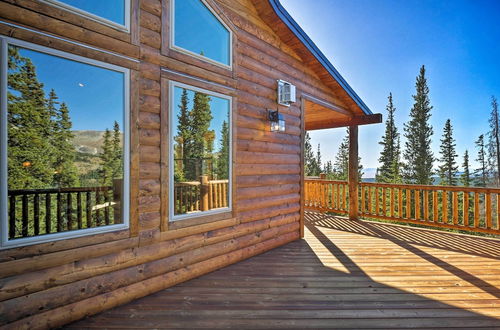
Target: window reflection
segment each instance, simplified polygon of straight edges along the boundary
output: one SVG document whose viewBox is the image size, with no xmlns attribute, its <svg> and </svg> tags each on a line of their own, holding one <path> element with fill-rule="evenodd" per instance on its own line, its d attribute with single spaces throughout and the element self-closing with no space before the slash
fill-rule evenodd
<svg viewBox="0 0 500 330">
<path fill-rule="evenodd" d="M 122 198 L 124 183 L 124 137 L 125 73 L 86 64 L 13 45 L 8 45 L 7 168 L 9 239 L 15 239 L 123 223 Z"/>
<path fill-rule="evenodd" d="M 230 32 L 205 5 L 201 0 L 174 0 L 174 45 L 190 52 L 229 66 L 230 64 Z"/>
<path fill-rule="evenodd" d="M 174 189 L 173 193 L 174 215 L 206 211 L 229 207 L 230 185 L 230 123 L 229 119 L 230 103 L 229 99 L 207 94 L 202 92 L 174 86 L 173 120 L 173 144 L 172 155 L 174 168 L 173 175 Z"/>
</svg>

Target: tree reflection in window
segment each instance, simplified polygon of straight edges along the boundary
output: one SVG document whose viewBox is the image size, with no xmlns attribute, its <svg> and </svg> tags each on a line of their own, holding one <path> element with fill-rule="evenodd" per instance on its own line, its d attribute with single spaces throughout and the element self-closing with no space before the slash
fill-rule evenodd
<svg viewBox="0 0 500 330">
<path fill-rule="evenodd" d="M 174 215 L 206 211 L 216 209 L 227 208 L 229 204 L 230 186 L 230 128 L 229 119 L 230 103 L 229 99 L 186 88 L 175 86 L 174 91 L 173 155 L 174 207 Z"/>
</svg>

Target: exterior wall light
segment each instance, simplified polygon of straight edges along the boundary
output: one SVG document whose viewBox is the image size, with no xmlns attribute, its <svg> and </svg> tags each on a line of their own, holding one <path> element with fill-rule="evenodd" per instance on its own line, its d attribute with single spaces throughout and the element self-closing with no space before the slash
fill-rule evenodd
<svg viewBox="0 0 500 330">
<path fill-rule="evenodd" d="M 268 118 L 270 122 L 270 128 L 272 132 L 284 132 L 285 130 L 285 121 L 283 115 L 278 112 L 278 110 L 269 110 L 268 108 Z"/>
</svg>

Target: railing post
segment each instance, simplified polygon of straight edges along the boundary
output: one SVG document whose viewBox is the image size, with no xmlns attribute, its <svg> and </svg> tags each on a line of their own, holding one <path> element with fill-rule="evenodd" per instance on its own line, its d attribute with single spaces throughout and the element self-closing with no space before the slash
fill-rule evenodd
<svg viewBox="0 0 500 330">
<path fill-rule="evenodd" d="M 200 187 L 200 191 L 201 211 L 208 211 L 209 209 L 209 196 L 208 191 L 209 193 L 209 185 L 208 176 L 204 175 L 203 175 L 201 176 L 200 177 L 200 183 L 201 183 Z"/>
<path fill-rule="evenodd" d="M 358 174 L 358 126 L 349 126 L 349 160 L 348 175 L 349 197 L 349 219 L 354 220 L 358 220 L 358 207 L 359 203 L 358 198 L 358 185 L 359 181 Z"/>
<path fill-rule="evenodd" d="M 123 183 L 123 179 L 114 179 L 113 181 L 113 185 L 112 189 L 113 199 L 112 201 L 115 203 L 113 207 L 113 223 L 122 223 L 121 208 L 122 210 L 122 201 L 128 196 L 122 196 Z"/>
<path fill-rule="evenodd" d="M 325 180 L 326 178 L 326 174 L 324 173 L 320 173 L 319 177 L 321 180 Z"/>
</svg>

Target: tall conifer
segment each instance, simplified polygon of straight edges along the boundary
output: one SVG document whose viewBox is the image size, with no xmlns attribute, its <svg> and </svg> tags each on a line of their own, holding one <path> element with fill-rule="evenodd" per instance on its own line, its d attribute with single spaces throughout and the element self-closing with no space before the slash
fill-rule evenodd
<svg viewBox="0 0 500 330">
<path fill-rule="evenodd" d="M 221 132 L 221 137 L 219 143 L 220 147 L 217 160 L 217 169 L 216 173 L 219 180 L 224 179 L 228 179 L 229 175 L 229 162 L 230 150 L 229 143 L 230 139 L 229 132 L 229 126 L 227 122 L 223 121 Z"/>
<path fill-rule="evenodd" d="M 463 162 L 462 166 L 463 172 L 460 177 L 460 181 L 462 185 L 467 187 L 471 185 L 470 167 L 469 162 L 469 157 L 468 150 L 465 150 L 464 156 L 463 158 Z"/>
<path fill-rule="evenodd" d="M 422 66 L 419 74 L 416 79 L 416 94 L 413 96 L 414 100 L 414 104 L 410 112 L 410 120 L 404 125 L 404 135 L 406 139 L 405 148 L 403 155 L 405 161 L 404 168 L 404 180 L 408 183 L 428 185 L 433 183 L 432 176 L 433 163 L 434 159 L 431 149 L 431 138 L 433 134 L 433 130 L 429 122 L 431 115 L 432 106 L 430 105 L 429 92 L 425 75 L 425 67 Z"/>
<path fill-rule="evenodd" d="M 383 149 L 378 160 L 381 165 L 378 169 L 378 173 L 375 179 L 379 182 L 393 182 L 399 175 L 399 146 L 398 148 L 399 134 L 395 123 L 394 114 L 396 110 L 393 104 L 392 92 L 388 97 L 388 102 L 386 109 L 388 113 L 385 125 L 385 133 L 379 144 L 383 146 Z"/>
<path fill-rule="evenodd" d="M 486 153 L 484 139 L 484 135 L 480 135 L 475 143 L 478 150 L 478 155 L 476 160 L 479 164 L 479 168 L 474 171 L 474 181 L 476 186 L 482 187 L 486 187 L 488 180 L 488 166 L 486 157 Z"/>
<path fill-rule="evenodd" d="M 458 166 L 456 160 L 458 156 L 455 151 L 456 145 L 455 141 L 453 137 L 453 130 L 450 119 L 448 119 L 445 124 L 443 132 L 443 138 L 441 139 L 440 154 L 441 156 L 439 160 L 443 163 L 439 166 L 439 173 L 441 181 L 441 185 L 453 186 L 457 185 L 457 180 L 456 176 L 458 171 Z"/>
<path fill-rule="evenodd" d="M 491 176 L 494 185 L 499 186 L 500 184 L 500 118 L 497 99 L 493 95 L 491 98 L 491 107 L 492 107 L 489 120 L 490 131 L 488 133 L 488 141 L 487 145 L 488 153 L 488 163 Z"/>
</svg>

